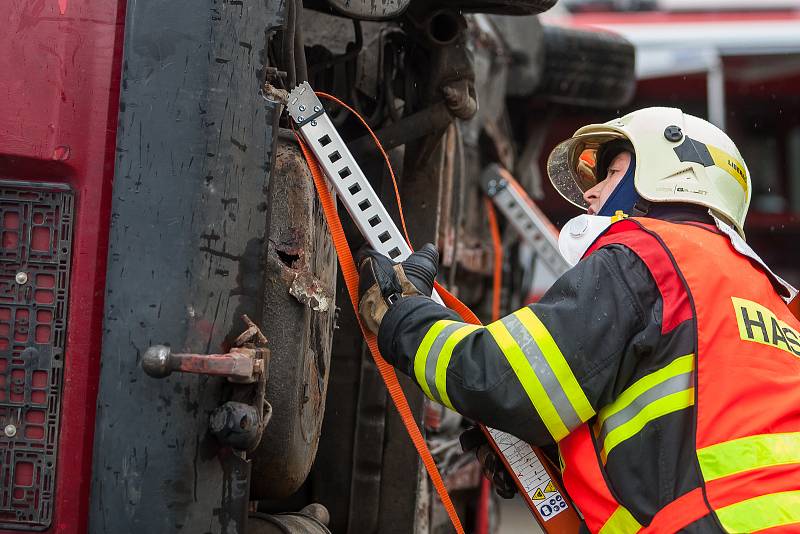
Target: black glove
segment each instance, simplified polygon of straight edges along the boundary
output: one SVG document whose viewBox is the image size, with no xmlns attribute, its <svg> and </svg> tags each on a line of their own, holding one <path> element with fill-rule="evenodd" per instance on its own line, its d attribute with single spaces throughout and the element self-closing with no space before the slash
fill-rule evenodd
<svg viewBox="0 0 800 534">
<path fill-rule="evenodd" d="M 356 256 L 360 274 L 359 289 L 359 312 L 367 328 L 377 334 L 380 323 L 389 306 L 393 305 L 401 298 L 416 295 L 430 296 L 433 290 L 433 285 L 438 269 L 439 254 L 433 244 L 426 244 L 401 263 L 397 264 L 387 257 L 368 247 L 363 247 Z"/>
<path fill-rule="evenodd" d="M 466 452 L 474 450 L 477 458 L 482 467 L 484 475 L 494 485 L 496 493 L 501 497 L 505 499 L 512 499 L 517 492 L 517 488 L 512 475 L 507 470 L 505 466 L 489 443 L 481 430 L 477 426 L 467 430 L 461 434 L 460 440 L 463 451 Z"/>
</svg>

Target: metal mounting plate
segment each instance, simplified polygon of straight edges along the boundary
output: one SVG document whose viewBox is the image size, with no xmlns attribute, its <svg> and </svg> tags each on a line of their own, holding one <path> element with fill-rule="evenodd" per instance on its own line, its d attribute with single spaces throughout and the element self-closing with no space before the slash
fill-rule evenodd
<svg viewBox="0 0 800 534">
<path fill-rule="evenodd" d="M 65 342 L 73 215 L 73 192 L 63 184 L 54 184 L 0 181 L 0 528 L 19 530 L 43 530 L 51 524 L 55 497 L 56 462 Z"/>
<path fill-rule="evenodd" d="M 547 266 L 556 277 L 560 276 L 571 267 L 559 251 L 557 237 L 550 228 L 549 224 L 522 187 L 505 171 L 497 165 L 493 164 L 484 171 L 482 178 L 484 190 L 522 238 L 526 240 L 534 249 L 537 255 Z"/>
</svg>

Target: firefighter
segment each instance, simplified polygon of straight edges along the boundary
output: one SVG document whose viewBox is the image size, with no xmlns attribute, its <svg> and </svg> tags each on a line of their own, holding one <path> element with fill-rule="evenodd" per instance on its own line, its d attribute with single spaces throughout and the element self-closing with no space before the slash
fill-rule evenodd
<svg viewBox="0 0 800 534">
<path fill-rule="evenodd" d="M 586 228 L 603 228 L 584 243 L 576 265 L 558 280 L 541 300 L 484 327 L 463 323 L 455 313 L 429 299 L 439 257 L 429 244 L 399 265 L 369 249 L 360 255 L 361 292 L 360 313 L 366 325 L 376 333 L 383 356 L 417 383 L 428 397 L 473 419 L 540 446 L 558 444 L 564 484 L 591 532 L 626 533 L 649 527 L 658 532 L 707 532 L 800 531 L 800 324 L 785 305 L 797 292 L 768 269 L 744 240 L 743 225 L 751 197 L 751 178 L 738 149 L 726 134 L 708 122 L 671 108 L 646 108 L 606 123 L 586 126 L 555 148 L 548 159 L 548 174 L 556 189 L 570 202 L 589 212 L 562 231 L 562 239 L 580 241 Z"/>
</svg>

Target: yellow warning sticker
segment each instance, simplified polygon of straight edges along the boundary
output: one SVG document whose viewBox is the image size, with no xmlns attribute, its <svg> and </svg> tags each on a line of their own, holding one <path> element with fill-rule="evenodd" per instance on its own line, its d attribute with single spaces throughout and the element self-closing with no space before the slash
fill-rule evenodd
<svg viewBox="0 0 800 534">
<path fill-rule="evenodd" d="M 541 488 L 538 488 L 532 497 L 533 500 L 536 501 L 544 500 L 545 498 L 545 494 L 543 493 Z"/>
<path fill-rule="evenodd" d="M 552 482 L 552 481 L 548 483 L 544 490 L 547 493 L 552 493 L 557 491 L 557 490 Z"/>
</svg>

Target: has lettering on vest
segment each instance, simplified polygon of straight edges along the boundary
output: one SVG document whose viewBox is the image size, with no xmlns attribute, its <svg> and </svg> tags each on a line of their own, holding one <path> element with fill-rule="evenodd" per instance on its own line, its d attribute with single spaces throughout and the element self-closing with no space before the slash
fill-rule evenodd
<svg viewBox="0 0 800 534">
<path fill-rule="evenodd" d="M 780 349 L 796 356 L 800 357 L 800 332 L 779 319 L 772 311 L 762 305 L 752 301 L 731 296 L 741 340 L 765 344 Z"/>
</svg>

